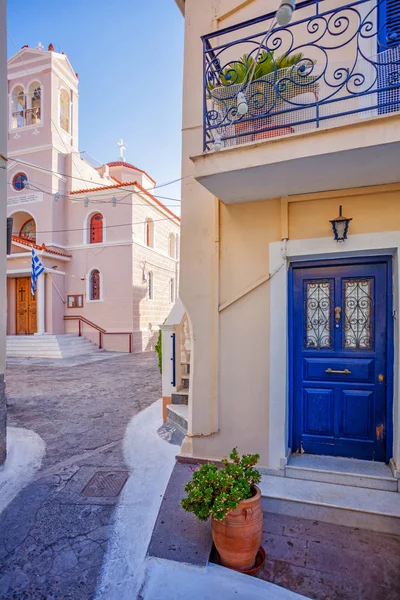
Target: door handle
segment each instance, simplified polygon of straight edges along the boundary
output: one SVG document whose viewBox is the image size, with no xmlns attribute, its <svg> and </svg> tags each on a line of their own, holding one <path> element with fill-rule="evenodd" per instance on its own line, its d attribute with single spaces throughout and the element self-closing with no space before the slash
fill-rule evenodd
<svg viewBox="0 0 400 600">
<path fill-rule="evenodd" d="M 329 368 L 325 370 L 326 373 L 333 374 L 343 374 L 347 375 L 352 373 L 351 372 L 349 369 L 339 370 L 334 370 L 330 368 Z"/>
<path fill-rule="evenodd" d="M 339 323 L 341 316 L 341 307 L 335 307 L 334 311 L 335 313 L 335 320 L 337 324 Z"/>
</svg>

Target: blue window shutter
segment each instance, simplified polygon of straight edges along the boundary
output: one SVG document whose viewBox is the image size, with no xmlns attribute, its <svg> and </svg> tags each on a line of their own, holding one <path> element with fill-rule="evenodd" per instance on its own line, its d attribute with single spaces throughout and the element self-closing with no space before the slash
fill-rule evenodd
<svg viewBox="0 0 400 600">
<path fill-rule="evenodd" d="M 392 47 L 400 45 L 400 0 L 386 0 L 386 47 Z"/>
<path fill-rule="evenodd" d="M 400 70 L 399 66 L 400 62 L 400 0 L 386 0 L 379 5 L 379 32 L 378 49 L 379 57 L 378 61 L 381 65 L 377 72 L 378 78 L 378 86 L 382 91 L 378 94 L 379 114 L 386 114 L 400 111 Z"/>
</svg>

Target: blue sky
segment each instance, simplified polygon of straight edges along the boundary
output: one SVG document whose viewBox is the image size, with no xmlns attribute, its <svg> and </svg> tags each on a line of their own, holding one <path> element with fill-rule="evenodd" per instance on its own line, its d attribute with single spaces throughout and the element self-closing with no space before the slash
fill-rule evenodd
<svg viewBox="0 0 400 600">
<path fill-rule="evenodd" d="M 46 49 L 51 41 L 56 51 L 66 53 L 74 69 L 79 75 L 79 149 L 90 153 L 101 162 L 116 160 L 119 155 L 116 143 L 122 137 L 127 142 L 126 160 L 147 171 L 159 184 L 180 177 L 181 167 L 181 133 L 183 46 L 183 18 L 173 0 L 67 0 L 8 0 L 8 29 L 18 49 L 25 44 L 35 48 L 40 41 Z M 158 194 L 180 198 L 180 183 L 159 189 Z M 8 35 L 8 53 L 11 57 L 17 51 Z M 165 200 L 165 204 L 177 206 L 177 203 Z"/>
</svg>

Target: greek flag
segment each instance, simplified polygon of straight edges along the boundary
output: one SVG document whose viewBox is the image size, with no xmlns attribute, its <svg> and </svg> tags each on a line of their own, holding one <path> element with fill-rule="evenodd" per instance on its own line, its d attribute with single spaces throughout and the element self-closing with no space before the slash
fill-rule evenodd
<svg viewBox="0 0 400 600">
<path fill-rule="evenodd" d="M 32 261 L 31 284 L 31 295 L 34 296 L 36 288 L 37 278 L 43 273 L 45 269 L 42 263 L 36 253 L 32 247 Z"/>
</svg>

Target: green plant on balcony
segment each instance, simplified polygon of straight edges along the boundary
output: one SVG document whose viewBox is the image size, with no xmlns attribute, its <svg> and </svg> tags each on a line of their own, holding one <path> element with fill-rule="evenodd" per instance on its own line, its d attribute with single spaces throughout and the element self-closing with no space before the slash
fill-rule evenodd
<svg viewBox="0 0 400 600">
<path fill-rule="evenodd" d="M 290 101 L 303 93 L 313 93 L 316 98 L 319 86 L 318 75 L 313 75 L 315 61 L 307 58 L 301 52 L 289 54 L 283 54 L 275 58 L 274 53 L 263 50 L 256 61 L 252 55 L 245 54 L 238 60 L 232 61 L 225 66 L 219 75 L 219 82 L 217 86 L 210 82 L 207 85 L 209 98 L 215 102 L 216 108 L 221 114 L 221 126 L 234 125 L 237 134 L 250 133 L 251 140 L 294 132 L 291 126 L 283 127 L 285 120 L 290 120 L 292 113 L 278 114 L 286 108 L 294 108 Z M 239 92 L 243 92 L 248 103 L 248 113 L 241 117 L 237 110 L 238 96 Z M 274 125 L 278 128 L 274 131 L 251 133 L 260 129 Z M 248 122 L 248 117 L 260 117 Z"/>
</svg>

